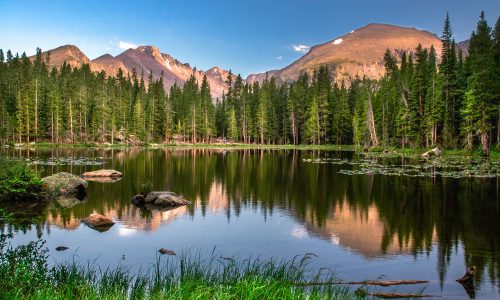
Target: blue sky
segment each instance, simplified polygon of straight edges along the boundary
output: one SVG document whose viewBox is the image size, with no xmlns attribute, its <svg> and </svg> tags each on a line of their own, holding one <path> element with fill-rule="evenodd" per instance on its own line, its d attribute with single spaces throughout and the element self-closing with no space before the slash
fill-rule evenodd
<svg viewBox="0 0 500 300">
<path fill-rule="evenodd" d="M 468 38 L 475 27 L 481 10 L 485 11 L 489 23 L 492 27 L 500 13 L 500 0 L 346 0 L 342 1 L 298 0 L 254 0 L 248 1 L 226 0 L 189 1 L 185 0 L 165 1 L 26 1 L 0 0 L 0 48 L 33 55 L 37 46 L 45 50 L 66 44 L 74 44 L 92 59 L 106 53 L 119 54 L 127 44 L 159 46 L 160 50 L 201 69 L 219 66 L 244 75 L 283 67 L 300 57 L 307 48 L 299 45 L 310 46 L 327 41 L 370 23 L 385 23 L 419 28 L 440 34 L 442 30 L 444 17 L 449 11 L 455 39 L 461 41 Z"/>
</svg>

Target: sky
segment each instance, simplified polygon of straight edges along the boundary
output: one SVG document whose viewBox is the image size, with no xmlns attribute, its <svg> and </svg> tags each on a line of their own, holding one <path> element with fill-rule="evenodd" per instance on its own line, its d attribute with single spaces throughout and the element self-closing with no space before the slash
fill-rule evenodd
<svg viewBox="0 0 500 300">
<path fill-rule="evenodd" d="M 65 44 L 75 44 L 91 59 L 107 53 L 116 55 L 131 47 L 139 45 L 155 45 L 164 53 L 168 53 L 179 60 L 203 70 L 216 66 L 246 75 L 285 67 L 306 53 L 310 46 L 329 41 L 370 23 L 384 23 L 419 28 L 441 35 L 445 16 L 449 12 L 455 40 L 461 41 L 469 38 L 477 23 L 481 11 L 484 9 L 489 26 L 493 26 L 500 14 L 500 0 L 343 0 L 265 0 L 147 1 L 104 0 L 96 1 L 30 1 L 0 0 L 0 49 L 31 55 L 35 53 L 37 46 L 46 51 Z"/>
</svg>

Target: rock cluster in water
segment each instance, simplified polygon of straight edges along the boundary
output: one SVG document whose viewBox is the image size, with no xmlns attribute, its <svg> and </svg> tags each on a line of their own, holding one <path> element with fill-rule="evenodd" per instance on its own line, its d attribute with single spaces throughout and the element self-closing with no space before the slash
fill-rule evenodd
<svg viewBox="0 0 500 300">
<path fill-rule="evenodd" d="M 190 204 L 190 202 L 186 200 L 179 195 L 175 193 L 166 191 L 153 191 L 155 192 L 150 192 L 145 195 L 141 194 L 137 195 L 132 198 L 132 204 L 139 206 L 144 206 L 150 209 L 170 209 Z"/>
</svg>

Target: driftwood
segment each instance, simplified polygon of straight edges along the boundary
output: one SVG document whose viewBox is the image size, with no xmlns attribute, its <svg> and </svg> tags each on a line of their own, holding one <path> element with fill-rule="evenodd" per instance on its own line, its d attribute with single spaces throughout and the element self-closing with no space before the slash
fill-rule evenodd
<svg viewBox="0 0 500 300">
<path fill-rule="evenodd" d="M 347 282 L 343 281 L 317 282 L 312 282 L 296 283 L 296 285 L 310 286 L 319 285 L 334 285 L 338 284 L 355 285 L 367 285 L 388 286 L 401 285 L 405 285 L 422 284 L 427 283 L 430 281 L 422 280 L 393 280 L 381 281 L 369 280 L 367 281 L 355 281 Z"/>
<path fill-rule="evenodd" d="M 455 280 L 461 284 L 471 299 L 475 299 L 476 292 L 473 279 L 474 279 L 476 268 L 475 266 L 468 266 L 466 272 L 461 278 Z"/>
<path fill-rule="evenodd" d="M 419 294 L 401 293 L 367 293 L 367 295 L 373 296 L 381 298 L 423 298 L 436 297 L 438 296 L 432 295 Z"/>
<path fill-rule="evenodd" d="M 467 268 L 466 273 L 460 278 L 456 280 L 458 282 L 463 284 L 466 283 L 473 281 L 475 275 L 476 269 L 476 267 L 474 266 L 470 266 L 468 267 Z"/>
</svg>

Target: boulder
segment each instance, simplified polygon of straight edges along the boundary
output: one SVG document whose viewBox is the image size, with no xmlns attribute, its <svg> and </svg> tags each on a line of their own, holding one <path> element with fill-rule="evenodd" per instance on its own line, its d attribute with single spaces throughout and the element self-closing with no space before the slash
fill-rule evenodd
<svg viewBox="0 0 500 300">
<path fill-rule="evenodd" d="M 441 155 L 441 151 L 439 147 L 436 147 L 422 154 L 422 155 L 423 158 L 427 158 L 433 156 L 439 156 Z"/>
<path fill-rule="evenodd" d="M 182 206 L 190 204 L 187 200 L 184 200 L 183 198 L 167 193 L 161 194 L 163 195 L 158 196 L 154 203 L 155 206 L 168 207 L 175 207 Z"/>
<path fill-rule="evenodd" d="M 103 169 L 99 170 L 93 171 L 83 173 L 82 176 L 85 178 L 118 178 L 122 177 L 122 173 L 118 171 L 110 169 Z"/>
<path fill-rule="evenodd" d="M 82 222 L 91 228 L 100 232 L 103 232 L 109 230 L 115 223 L 109 218 L 105 216 L 95 213 L 89 216 L 89 217 L 82 219 Z"/>
<path fill-rule="evenodd" d="M 131 202 L 136 205 L 143 205 L 145 203 L 145 199 L 144 195 L 140 194 L 138 194 L 133 197 Z"/>
<path fill-rule="evenodd" d="M 159 207 L 166 208 L 164 207 L 173 208 L 180 206 L 188 205 L 191 203 L 186 200 L 179 195 L 175 193 L 166 191 L 155 191 L 147 194 L 146 196 L 142 195 L 137 195 L 132 198 L 132 203 L 136 205 L 144 205 L 148 208 L 157 208 Z"/>
<path fill-rule="evenodd" d="M 159 196 L 167 192 L 163 192 L 153 191 L 148 193 L 145 198 L 145 203 L 150 204 L 154 204 L 154 203 Z"/>
<path fill-rule="evenodd" d="M 42 180 L 46 185 L 49 192 L 53 197 L 66 196 L 73 196 L 81 200 L 85 198 L 86 193 L 86 189 L 88 185 L 87 181 L 83 179 L 78 176 L 65 172 L 61 172 L 44 178 Z"/>
</svg>

